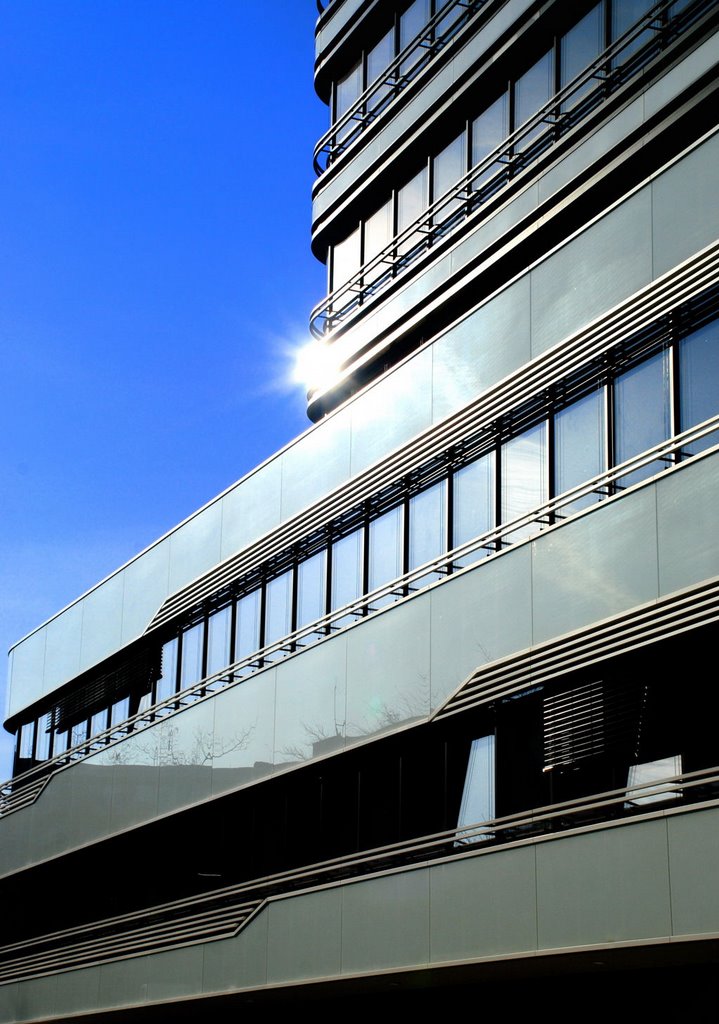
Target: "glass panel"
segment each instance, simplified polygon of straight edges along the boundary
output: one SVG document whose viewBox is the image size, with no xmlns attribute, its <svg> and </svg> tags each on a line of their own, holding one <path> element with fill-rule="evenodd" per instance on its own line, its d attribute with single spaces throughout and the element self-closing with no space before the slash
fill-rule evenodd
<svg viewBox="0 0 719 1024">
<path fill-rule="evenodd" d="M 398 191 L 397 200 L 397 228 L 398 234 L 402 232 L 426 211 L 428 204 L 428 175 L 426 166 Z M 399 255 L 403 255 L 410 251 L 417 242 L 425 237 L 422 232 L 418 231 L 411 234 L 398 248 Z"/>
<path fill-rule="evenodd" d="M 364 258 L 365 264 L 369 262 L 383 250 L 390 242 L 393 236 L 393 204 L 391 198 L 366 220 L 364 228 Z M 388 265 L 383 262 L 372 271 L 364 274 L 364 285 L 373 283 L 377 279 L 388 272 Z"/>
<path fill-rule="evenodd" d="M 495 471 L 496 463 L 495 452 L 492 451 L 454 473 L 453 481 L 453 546 L 457 547 L 492 529 L 495 524 Z M 479 549 L 457 560 L 456 565 L 462 567 L 490 554 L 495 549 L 493 545 L 489 547 Z"/>
<path fill-rule="evenodd" d="M 462 132 L 459 136 L 443 149 L 433 160 L 433 200 L 439 199 L 461 179 L 466 172 L 467 151 L 466 132 Z M 462 206 L 462 200 L 454 199 L 442 205 L 435 215 L 435 223 L 442 223 Z"/>
<path fill-rule="evenodd" d="M 202 678 L 203 642 L 204 638 L 204 623 L 200 622 L 182 633 L 181 674 L 181 689 L 191 686 Z"/>
<path fill-rule="evenodd" d="M 258 589 L 238 599 L 236 609 L 235 661 L 239 661 L 254 654 L 260 647 L 259 627 L 260 617 L 261 591 Z"/>
<path fill-rule="evenodd" d="M 386 70 L 394 58 L 394 27 L 367 53 L 367 87 L 371 86 Z M 368 112 L 376 113 L 380 111 L 392 94 L 391 88 L 385 85 L 377 89 L 368 102 Z"/>
<path fill-rule="evenodd" d="M 178 638 L 174 638 L 162 646 L 161 667 L 162 673 L 156 684 L 156 702 L 160 703 L 176 692 L 178 649 Z"/>
<path fill-rule="evenodd" d="M 679 347 L 680 377 L 680 429 L 683 431 L 712 417 L 719 413 L 719 321 L 714 321 L 681 340 Z M 711 446 L 719 440 L 716 434 L 711 434 L 687 446 L 686 451 L 694 454 Z"/>
<path fill-rule="evenodd" d="M 105 731 L 108 727 L 108 709 L 105 708 L 100 711 L 95 713 L 91 718 L 90 723 L 90 736 L 95 736 Z"/>
<path fill-rule="evenodd" d="M 33 758 L 33 748 L 35 725 L 34 721 L 23 725 L 20 731 L 19 754 L 20 758 L 25 759 Z"/>
<path fill-rule="evenodd" d="M 326 551 L 322 550 L 310 558 L 300 563 L 298 567 L 298 628 L 322 617 L 325 612 L 326 572 L 327 563 L 326 558 Z"/>
<path fill-rule="evenodd" d="M 208 621 L 207 676 L 211 675 L 226 667 L 230 662 L 231 616 L 231 607 L 227 606 L 210 615 Z"/>
<path fill-rule="evenodd" d="M 400 18 L 400 52 L 419 34 L 430 19 L 430 0 L 415 0 Z M 422 47 L 418 47 L 400 66 L 400 74 L 411 76 L 417 63 L 426 51 Z"/>
<path fill-rule="evenodd" d="M 495 738 L 493 734 L 472 740 L 458 820 L 458 827 L 476 825 L 493 819 L 495 815 Z M 483 841 L 493 837 L 493 833 L 484 832 L 476 835 L 458 833 L 456 845 L 468 844 Z"/>
<path fill-rule="evenodd" d="M 561 39 L 561 87 L 565 86 L 580 74 L 603 51 L 604 25 L 604 15 L 603 4 L 598 4 Z M 562 109 L 569 110 L 589 91 L 598 84 L 595 80 L 583 86 L 571 95 L 565 102 Z"/>
<path fill-rule="evenodd" d="M 544 504 L 547 499 L 547 426 L 544 422 L 512 439 L 502 446 L 501 467 L 502 523 L 509 522 Z M 536 530 L 536 525 L 530 523 L 507 535 L 503 539 L 511 542 L 520 540 Z"/>
<path fill-rule="evenodd" d="M 60 731 L 56 731 L 53 740 L 53 756 L 56 756 L 66 751 L 68 746 L 68 730 Z"/>
<path fill-rule="evenodd" d="M 648 762 L 630 766 L 628 776 L 625 808 L 628 808 L 656 802 L 676 799 L 681 796 L 681 788 L 677 783 L 661 785 L 662 780 L 682 774 L 682 755 L 675 755 Z M 657 791 L 648 793 L 634 787 L 648 786 Z"/>
<path fill-rule="evenodd" d="M 80 744 L 87 739 L 88 723 L 87 719 L 73 725 L 70 730 L 70 746 L 74 747 Z"/>
<path fill-rule="evenodd" d="M 335 97 L 335 120 L 339 120 L 356 102 L 362 92 L 362 65 L 360 60 L 355 66 L 351 68 L 345 77 L 337 81 Z M 353 129 L 351 124 L 349 130 Z"/>
<path fill-rule="evenodd" d="M 345 606 L 360 597 L 362 593 L 363 530 L 358 529 L 332 544 L 332 584 L 331 607 L 335 609 Z M 354 620 L 354 616 L 349 616 L 333 624 L 338 627 Z"/>
<path fill-rule="evenodd" d="M 552 53 L 550 50 L 526 72 L 515 84 L 515 128 L 521 126 L 549 101 L 553 93 L 553 66 Z M 527 135 L 523 136 L 516 148 L 520 150 L 526 149 L 536 138 L 540 134 L 546 130 L 546 125 L 541 124 Z"/>
<path fill-rule="evenodd" d="M 292 570 L 289 570 L 268 583 L 266 587 L 266 616 L 265 645 L 270 644 L 288 635 L 291 631 Z"/>
<path fill-rule="evenodd" d="M 345 240 L 336 244 L 333 248 L 332 265 L 333 269 L 331 290 L 333 290 L 346 283 L 360 269 L 360 230 L 358 226 Z M 347 301 L 349 297 L 343 297 L 340 301 L 340 305 Z"/>
<path fill-rule="evenodd" d="M 35 759 L 39 761 L 45 760 L 49 758 L 50 740 L 50 719 L 48 715 L 44 715 L 38 721 L 38 727 L 36 743 Z"/>
<path fill-rule="evenodd" d="M 606 467 L 605 454 L 604 389 L 600 389 L 555 413 L 555 471 L 556 493 L 561 494 L 603 472 Z M 557 513 L 560 517 L 589 506 L 601 498 L 598 493 L 591 493 L 565 506 Z"/>
<path fill-rule="evenodd" d="M 369 590 L 371 591 L 400 576 L 402 572 L 402 508 L 398 507 L 371 521 L 369 529 Z M 372 602 L 372 607 L 376 608 L 395 600 L 397 595 L 390 594 Z"/>
<path fill-rule="evenodd" d="M 447 550 L 446 505 L 446 481 L 443 480 L 411 498 L 409 504 L 409 569 L 415 568 L 442 555 Z M 411 583 L 413 590 L 441 577 L 445 573 L 431 573 Z"/>
<path fill-rule="evenodd" d="M 113 727 L 119 725 L 124 722 L 129 718 L 130 710 L 130 701 L 129 696 L 115 702 L 112 706 L 111 715 L 111 724 Z"/>
<path fill-rule="evenodd" d="M 668 438 L 670 429 L 669 396 L 669 365 L 667 352 L 661 352 L 619 376 L 615 382 L 615 463 L 621 463 Z M 655 461 L 647 466 L 623 476 L 617 485 L 625 487 L 655 474 L 667 466 L 667 462 Z"/>
<path fill-rule="evenodd" d="M 474 167 L 487 157 L 504 142 L 509 133 L 508 94 L 505 92 L 490 106 L 475 119 L 472 125 L 472 147 L 471 162 Z M 501 168 L 495 163 L 472 179 L 472 186 L 475 190 L 499 172 Z"/>
<path fill-rule="evenodd" d="M 612 0 L 611 16 L 612 24 L 612 40 L 615 40 L 634 25 L 638 20 L 654 6 L 655 0 Z M 654 34 L 651 29 L 645 29 L 633 43 L 622 51 L 617 60 L 619 64 L 623 63 L 629 55 L 633 53 L 652 38 Z"/>
</svg>

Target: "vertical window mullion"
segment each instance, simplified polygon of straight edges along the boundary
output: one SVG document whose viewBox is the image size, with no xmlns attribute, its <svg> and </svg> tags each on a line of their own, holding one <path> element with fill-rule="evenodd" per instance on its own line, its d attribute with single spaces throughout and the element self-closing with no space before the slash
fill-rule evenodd
<svg viewBox="0 0 719 1024">
<path fill-rule="evenodd" d="M 324 611 L 325 615 L 329 615 L 332 610 L 333 563 L 334 562 L 333 541 L 331 533 L 327 538 L 327 552 L 325 570 L 325 592 Z M 331 627 L 329 621 L 322 632 L 329 633 Z"/>
<path fill-rule="evenodd" d="M 454 473 L 452 469 L 447 472 L 445 501 L 445 507 L 446 523 L 445 527 L 446 545 L 446 550 L 451 551 L 454 546 Z M 453 563 L 447 562 L 446 569 L 447 574 L 451 574 L 453 567 Z"/>
<path fill-rule="evenodd" d="M 503 523 L 502 514 L 503 487 L 501 463 L 502 465 L 502 446 L 501 441 L 502 431 L 499 429 L 497 439 L 495 443 L 495 509 L 494 514 L 496 527 L 500 527 Z M 497 538 L 495 545 L 496 550 L 501 550 L 504 544 L 502 538 Z"/>
<path fill-rule="evenodd" d="M 298 588 L 299 573 L 298 556 L 296 555 L 294 559 L 292 567 L 290 605 L 290 633 L 294 633 L 298 627 Z M 294 642 L 291 647 L 292 652 L 297 648 Z"/>
<path fill-rule="evenodd" d="M 670 418 L 670 433 L 673 438 L 681 431 L 681 398 L 680 391 L 681 381 L 680 374 L 679 349 L 676 329 L 672 319 L 671 330 L 672 338 L 669 355 Z M 682 451 L 678 449 L 673 453 L 673 462 L 677 463 L 682 459 Z"/>
<path fill-rule="evenodd" d="M 607 470 L 613 469 L 616 465 L 615 418 L 614 375 L 609 375 L 605 383 L 605 428 L 606 432 L 605 445 Z M 608 495 L 616 494 L 616 482 L 612 480 L 607 489 Z"/>
</svg>

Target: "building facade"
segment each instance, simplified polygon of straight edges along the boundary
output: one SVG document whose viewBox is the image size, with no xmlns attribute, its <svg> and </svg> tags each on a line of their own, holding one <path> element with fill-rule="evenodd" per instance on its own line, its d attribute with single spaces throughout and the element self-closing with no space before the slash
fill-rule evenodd
<svg viewBox="0 0 719 1024">
<path fill-rule="evenodd" d="M 15 774 L 0 790 L 0 892 L 4 913 L 0 969 L 0 1022 L 88 1019 L 219 1019 L 285 1002 L 417 1006 L 459 994 L 536 999 L 537 986 L 555 979 L 613 1001 L 626 982 L 674 976 L 710 988 L 719 935 L 719 766 L 713 650 L 719 615 L 719 227 L 718 20 L 717 0 L 332 0 L 316 22 L 316 89 L 330 110 L 330 129 L 316 146 L 312 247 L 328 268 L 328 294 L 311 313 L 314 355 L 307 407 L 313 427 L 11 649 L 6 728 L 16 736 Z"/>
</svg>

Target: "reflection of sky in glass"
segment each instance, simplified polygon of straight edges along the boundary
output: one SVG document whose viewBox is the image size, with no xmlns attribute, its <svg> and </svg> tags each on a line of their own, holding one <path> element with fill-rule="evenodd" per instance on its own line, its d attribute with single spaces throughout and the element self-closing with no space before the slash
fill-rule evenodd
<svg viewBox="0 0 719 1024">
<path fill-rule="evenodd" d="M 202 652 L 204 625 L 199 623 L 183 633 L 182 638 L 181 683 L 182 688 L 190 685 L 199 680 L 202 674 Z"/>
<path fill-rule="evenodd" d="M 501 459 L 502 477 L 502 522 L 507 522 L 519 517 L 547 501 L 547 427 L 544 422 L 506 442 L 502 447 Z M 516 540 L 530 531 L 528 526 L 511 534 L 510 539 Z"/>
<path fill-rule="evenodd" d="M 605 468 L 604 419 L 604 389 L 595 391 L 558 412 L 554 419 L 556 454 L 555 458 L 556 492 L 560 494 L 601 473 Z M 588 506 L 599 499 L 599 495 L 591 494 L 565 507 L 564 514 Z"/>
<path fill-rule="evenodd" d="M 669 368 L 668 353 L 661 352 L 622 374 L 615 380 L 615 458 L 617 463 L 623 462 L 668 438 L 670 430 L 669 387 Z M 620 484 L 626 487 L 659 472 L 667 464 L 657 461 L 621 478 Z"/>
<path fill-rule="evenodd" d="M 679 346 L 681 427 L 682 431 L 719 413 L 719 321 L 715 321 L 683 339 Z M 693 453 L 704 450 L 716 442 L 716 435 L 709 435 L 687 447 Z"/>
<path fill-rule="evenodd" d="M 410 500 L 410 525 L 409 548 L 410 570 L 437 557 L 446 550 L 446 481 L 442 481 L 416 495 Z"/>
<path fill-rule="evenodd" d="M 453 545 L 458 546 L 491 529 L 494 525 L 494 513 L 495 491 L 494 484 L 495 462 L 495 454 L 493 451 L 455 472 L 453 479 L 454 501 Z M 490 553 L 484 550 L 483 554 Z"/>
<path fill-rule="evenodd" d="M 398 507 L 379 517 L 370 524 L 369 547 L 369 588 L 372 590 L 399 576 L 402 570 L 401 563 L 401 508 Z"/>
<path fill-rule="evenodd" d="M 229 606 L 210 615 L 208 619 L 208 628 L 207 675 L 213 674 L 229 664 L 230 656 L 231 610 Z"/>
<path fill-rule="evenodd" d="M 272 580 L 267 584 L 266 593 L 266 628 L 265 643 L 269 644 L 290 633 L 292 571 L 288 571 Z"/>
<path fill-rule="evenodd" d="M 457 826 L 468 826 L 490 820 L 495 817 L 495 739 L 494 735 L 488 735 L 472 740 Z M 470 837 L 463 842 L 475 842 L 481 840 L 482 836 Z"/>
<path fill-rule="evenodd" d="M 240 599 L 237 603 L 237 615 L 235 641 L 235 660 L 239 660 L 255 652 L 259 646 L 259 625 L 260 591 L 256 590 Z"/>
<path fill-rule="evenodd" d="M 325 607 L 326 551 L 321 551 L 312 557 L 300 563 L 298 570 L 298 628 L 321 617 L 324 613 Z"/>
</svg>

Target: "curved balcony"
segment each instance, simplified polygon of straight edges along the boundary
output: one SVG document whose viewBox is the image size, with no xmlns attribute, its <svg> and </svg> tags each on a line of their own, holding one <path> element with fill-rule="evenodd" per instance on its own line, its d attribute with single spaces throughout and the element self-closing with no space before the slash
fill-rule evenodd
<svg viewBox="0 0 719 1024">
<path fill-rule="evenodd" d="M 407 45 L 377 79 L 369 85 L 357 100 L 330 128 L 319 140 L 313 153 L 313 167 L 319 176 L 346 151 L 363 133 L 372 124 L 392 106 L 397 98 L 478 13 L 488 4 L 489 0 L 448 0 L 417 35 Z"/>
<path fill-rule="evenodd" d="M 674 0 L 661 0 L 528 120 L 505 139 L 500 146 L 478 163 L 349 279 L 331 292 L 311 313 L 310 332 L 318 339 L 325 338 L 388 288 L 434 248 L 454 234 L 473 217 L 475 223 L 489 203 L 549 151 L 572 130 L 583 124 L 626 84 L 634 80 L 691 25 L 717 6 L 716 0 L 699 0 L 678 12 Z"/>
</svg>

